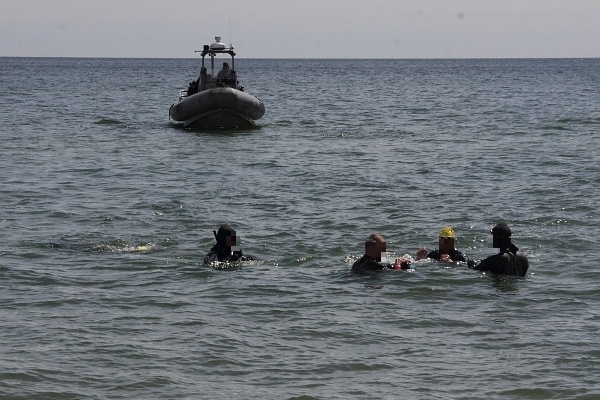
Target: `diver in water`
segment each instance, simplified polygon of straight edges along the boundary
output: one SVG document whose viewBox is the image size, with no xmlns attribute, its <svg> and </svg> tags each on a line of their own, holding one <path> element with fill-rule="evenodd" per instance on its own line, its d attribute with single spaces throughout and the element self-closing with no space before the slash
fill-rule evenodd
<svg viewBox="0 0 600 400">
<path fill-rule="evenodd" d="M 371 234 L 365 242 L 365 254 L 358 260 L 354 263 L 351 270 L 354 272 L 358 272 L 379 270 L 388 269 L 394 269 L 398 270 L 403 269 L 410 269 L 410 261 L 402 258 L 396 258 L 394 265 L 381 262 L 382 254 L 386 252 L 386 242 L 383 236 L 378 234 Z"/>
<path fill-rule="evenodd" d="M 492 272 L 496 274 L 513 275 L 524 277 L 529 267 L 529 263 L 527 257 L 521 254 L 517 254 L 518 248 L 511 241 L 511 237 L 512 233 L 509 227 L 504 223 L 499 223 L 490 230 L 493 237 L 493 247 L 499 249 L 499 253 L 482 260 L 479 264 L 472 266 L 475 270 Z"/>
<path fill-rule="evenodd" d="M 205 263 L 218 262 L 250 261 L 254 259 L 248 256 L 244 256 L 238 244 L 238 237 L 236 236 L 236 232 L 230 225 L 222 225 L 218 231 L 213 231 L 217 242 L 211 249 L 204 259 Z"/>
<path fill-rule="evenodd" d="M 426 258 L 443 261 L 464 262 L 474 265 L 473 261 L 463 253 L 459 251 L 455 248 L 455 243 L 456 235 L 454 231 L 451 227 L 445 227 L 440 230 L 439 239 L 439 249 L 430 251 L 426 247 L 422 248 L 417 251 L 415 260 L 420 260 Z"/>
</svg>

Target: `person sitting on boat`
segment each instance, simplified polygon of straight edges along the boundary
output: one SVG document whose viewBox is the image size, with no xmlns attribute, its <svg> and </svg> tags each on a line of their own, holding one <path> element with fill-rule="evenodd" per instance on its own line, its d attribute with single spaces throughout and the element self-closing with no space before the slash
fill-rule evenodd
<svg viewBox="0 0 600 400">
<path fill-rule="evenodd" d="M 238 244 L 239 237 L 236 236 L 236 232 L 230 225 L 222 225 L 218 231 L 213 231 L 217 242 L 211 249 L 204 259 L 205 263 L 221 262 L 249 261 L 254 259 L 248 256 L 244 256 Z"/>
<path fill-rule="evenodd" d="M 192 81 L 190 82 L 188 87 L 187 94 L 189 96 L 194 94 L 198 92 L 198 86 L 199 81 L 197 79 L 196 81 Z"/>
<path fill-rule="evenodd" d="M 458 261 L 467 263 L 473 266 L 473 262 L 466 255 L 455 248 L 455 243 L 456 235 L 454 231 L 451 227 L 445 227 L 440 230 L 439 239 L 439 246 L 437 250 L 430 251 L 424 247 L 417 251 L 415 260 L 419 260 L 427 258 L 436 260 L 457 262 Z"/>
<path fill-rule="evenodd" d="M 217 79 L 231 79 L 232 75 L 232 71 L 229 67 L 228 63 L 227 62 L 223 62 L 223 66 L 221 70 L 217 73 Z"/>
<path fill-rule="evenodd" d="M 200 90 L 200 82 L 204 82 L 204 86 L 203 90 L 211 88 L 215 86 L 215 78 L 214 80 L 212 74 L 208 73 L 206 67 L 203 66 L 200 71 L 200 76 L 198 79 L 198 85 Z"/>
<path fill-rule="evenodd" d="M 518 248 L 511 241 L 511 237 L 512 233 L 509 227 L 504 223 L 498 223 L 490 231 L 493 237 L 493 247 L 499 249 L 499 253 L 481 260 L 478 264 L 473 266 L 473 269 L 481 271 L 488 271 L 496 274 L 509 275 L 515 275 L 524 277 L 529 267 L 529 263 L 527 257 L 521 254 L 517 254 Z"/>
<path fill-rule="evenodd" d="M 354 263 L 351 270 L 354 272 L 359 272 L 389 269 L 395 269 L 397 270 L 410 268 L 410 261 L 402 258 L 396 258 L 394 265 L 381 262 L 382 254 L 386 252 L 386 243 L 385 239 L 382 235 L 373 233 L 365 240 L 365 254 L 358 260 Z"/>
</svg>

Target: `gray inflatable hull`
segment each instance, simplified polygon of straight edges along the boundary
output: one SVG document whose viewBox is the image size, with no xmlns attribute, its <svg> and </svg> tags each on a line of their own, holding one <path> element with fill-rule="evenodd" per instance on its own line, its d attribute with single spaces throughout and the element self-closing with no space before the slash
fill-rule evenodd
<svg viewBox="0 0 600 400">
<path fill-rule="evenodd" d="M 263 102 L 250 94 L 228 87 L 210 89 L 185 97 L 172 105 L 169 111 L 170 118 L 183 123 L 186 128 L 209 130 L 221 130 L 242 129 L 254 127 L 254 120 L 260 119 L 265 114 L 265 108 Z"/>
</svg>

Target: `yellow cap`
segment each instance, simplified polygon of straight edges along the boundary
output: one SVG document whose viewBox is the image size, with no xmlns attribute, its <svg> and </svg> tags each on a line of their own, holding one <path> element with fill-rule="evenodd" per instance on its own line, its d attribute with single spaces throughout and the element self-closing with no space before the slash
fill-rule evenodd
<svg viewBox="0 0 600 400">
<path fill-rule="evenodd" d="M 455 233 L 453 229 L 449 227 L 445 227 L 441 229 L 440 232 L 439 236 L 443 238 L 456 238 Z"/>
</svg>

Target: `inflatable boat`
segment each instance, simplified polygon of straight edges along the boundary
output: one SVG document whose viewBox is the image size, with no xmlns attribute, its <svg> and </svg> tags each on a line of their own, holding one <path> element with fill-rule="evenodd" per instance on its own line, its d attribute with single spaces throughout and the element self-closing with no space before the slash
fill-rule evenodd
<svg viewBox="0 0 600 400">
<path fill-rule="evenodd" d="M 195 81 L 190 82 L 188 88 L 180 91 L 178 101 L 170 106 L 169 113 L 169 118 L 182 123 L 184 127 L 196 130 L 231 130 L 246 129 L 255 127 L 255 121 L 261 118 L 265 112 L 265 107 L 261 100 L 245 92 L 243 87 L 239 85 L 235 68 L 235 53 L 232 46 L 227 47 L 218 36 L 211 45 L 204 45 L 201 55 L 202 59 L 199 78 Z M 231 66 L 226 60 L 222 65 L 222 69 L 215 74 L 215 58 L 221 55 L 229 55 Z M 210 65 L 204 65 L 207 55 L 210 61 Z"/>
</svg>

